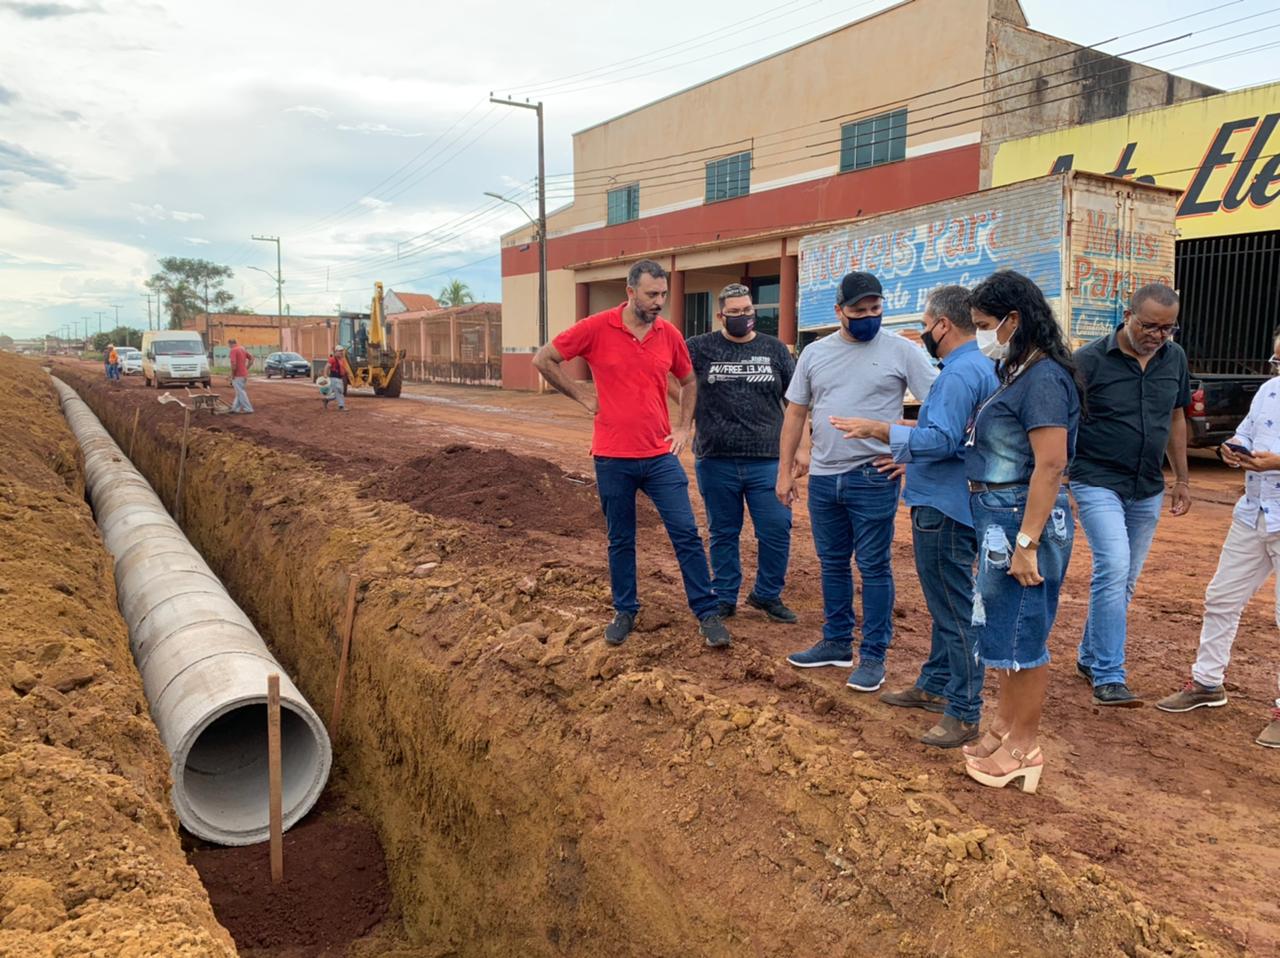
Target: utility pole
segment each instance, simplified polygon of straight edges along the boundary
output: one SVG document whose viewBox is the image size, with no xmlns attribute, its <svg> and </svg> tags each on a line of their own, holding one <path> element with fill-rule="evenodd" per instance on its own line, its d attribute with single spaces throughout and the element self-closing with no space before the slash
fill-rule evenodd
<svg viewBox="0 0 1280 958">
<path fill-rule="evenodd" d="M 209 348 L 212 348 L 211 331 L 211 320 L 209 308 L 208 277 L 204 281 L 204 300 L 206 320 L 206 341 Z"/>
<path fill-rule="evenodd" d="M 148 307 L 148 330 L 152 330 L 152 318 L 151 299 L 151 295 L 149 292 L 143 295 L 146 298 Z"/>
<path fill-rule="evenodd" d="M 101 311 L 97 311 L 98 323 L 98 333 L 101 334 L 102 332 L 102 318 L 105 312 Z"/>
<path fill-rule="evenodd" d="M 547 237 L 543 105 L 541 101 L 535 103 L 514 101 L 510 99 L 496 98 L 491 93 L 489 102 L 514 107 L 535 110 L 537 118 L 538 150 L 538 229 L 539 251 L 539 304 L 538 343 L 539 347 L 546 345 L 548 338 L 547 275 Z"/>
<path fill-rule="evenodd" d="M 119 328 L 120 325 L 119 320 L 119 313 L 120 305 L 110 304 L 108 305 L 115 310 L 115 328 Z"/>
<path fill-rule="evenodd" d="M 277 296 L 277 317 L 283 316 L 282 292 L 281 249 L 279 236 L 266 236 L 252 235 L 251 239 L 257 241 L 274 242 L 277 248 L 277 269 L 276 274 Z"/>
</svg>

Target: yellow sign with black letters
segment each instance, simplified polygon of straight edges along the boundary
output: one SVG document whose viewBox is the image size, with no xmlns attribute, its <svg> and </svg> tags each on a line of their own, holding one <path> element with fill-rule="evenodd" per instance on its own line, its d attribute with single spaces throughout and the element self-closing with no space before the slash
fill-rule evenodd
<svg viewBox="0 0 1280 958">
<path fill-rule="evenodd" d="M 993 187 L 1075 169 L 1183 189 L 1177 209 L 1177 224 L 1181 238 L 1216 236 L 1280 229 L 1280 82 L 998 144 L 993 163 Z"/>
</svg>

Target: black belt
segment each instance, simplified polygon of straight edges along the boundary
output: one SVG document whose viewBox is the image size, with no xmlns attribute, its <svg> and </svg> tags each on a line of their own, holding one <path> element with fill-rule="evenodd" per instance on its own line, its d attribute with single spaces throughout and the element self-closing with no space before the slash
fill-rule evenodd
<svg viewBox="0 0 1280 958">
<path fill-rule="evenodd" d="M 974 493 L 991 492 L 1015 488 L 1026 487 L 1029 483 L 1027 482 L 985 483 L 969 480 L 968 487 L 969 492 Z"/>
</svg>

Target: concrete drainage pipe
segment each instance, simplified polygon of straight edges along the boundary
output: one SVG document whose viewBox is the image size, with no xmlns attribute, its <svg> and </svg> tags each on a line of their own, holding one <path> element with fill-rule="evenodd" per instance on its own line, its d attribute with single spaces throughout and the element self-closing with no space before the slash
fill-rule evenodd
<svg viewBox="0 0 1280 958">
<path fill-rule="evenodd" d="M 259 634 L 170 516 L 154 492 L 72 388 L 55 379 L 64 413 L 83 450 L 87 488 L 104 542 L 114 557 L 118 599 L 152 715 L 171 758 L 172 798 L 182 825 L 202 839 L 226 845 L 254 844 L 268 839 L 268 795 L 266 695 L 268 673 L 281 673 L 283 796 L 283 824 L 286 829 L 301 819 L 320 797 L 331 767 L 331 745 L 322 722 L 269 652 Z"/>
</svg>

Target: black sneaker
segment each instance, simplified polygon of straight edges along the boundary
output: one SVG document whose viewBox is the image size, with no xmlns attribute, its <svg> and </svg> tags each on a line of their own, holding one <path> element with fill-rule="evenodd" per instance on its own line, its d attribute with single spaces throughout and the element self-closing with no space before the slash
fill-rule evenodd
<svg viewBox="0 0 1280 958">
<path fill-rule="evenodd" d="M 712 614 L 700 619 L 699 631 L 705 638 L 707 646 L 714 648 L 728 648 L 731 643 L 731 635 L 719 614 Z"/>
<path fill-rule="evenodd" d="M 1093 683 L 1093 674 L 1091 668 L 1081 663 L 1077 659 L 1075 668 L 1077 675 L 1089 683 L 1092 688 Z"/>
<path fill-rule="evenodd" d="M 732 617 L 736 615 L 736 606 L 725 602 L 720 602 L 718 606 L 717 614 L 723 619 Z"/>
<path fill-rule="evenodd" d="M 783 603 L 780 598 L 768 599 L 760 599 L 753 594 L 749 594 L 747 598 L 747 604 L 766 613 L 769 618 L 775 621 L 792 624 L 798 621 L 798 616 Z"/>
<path fill-rule="evenodd" d="M 1096 705 L 1135 708 L 1142 707 L 1143 703 L 1141 699 L 1130 691 L 1124 683 L 1109 683 L 1093 687 L 1093 701 Z"/>
<path fill-rule="evenodd" d="M 605 640 L 609 645 L 616 646 L 621 645 L 626 639 L 634 627 L 635 617 L 634 613 L 617 612 L 613 620 L 606 626 L 604 634 Z"/>
</svg>

